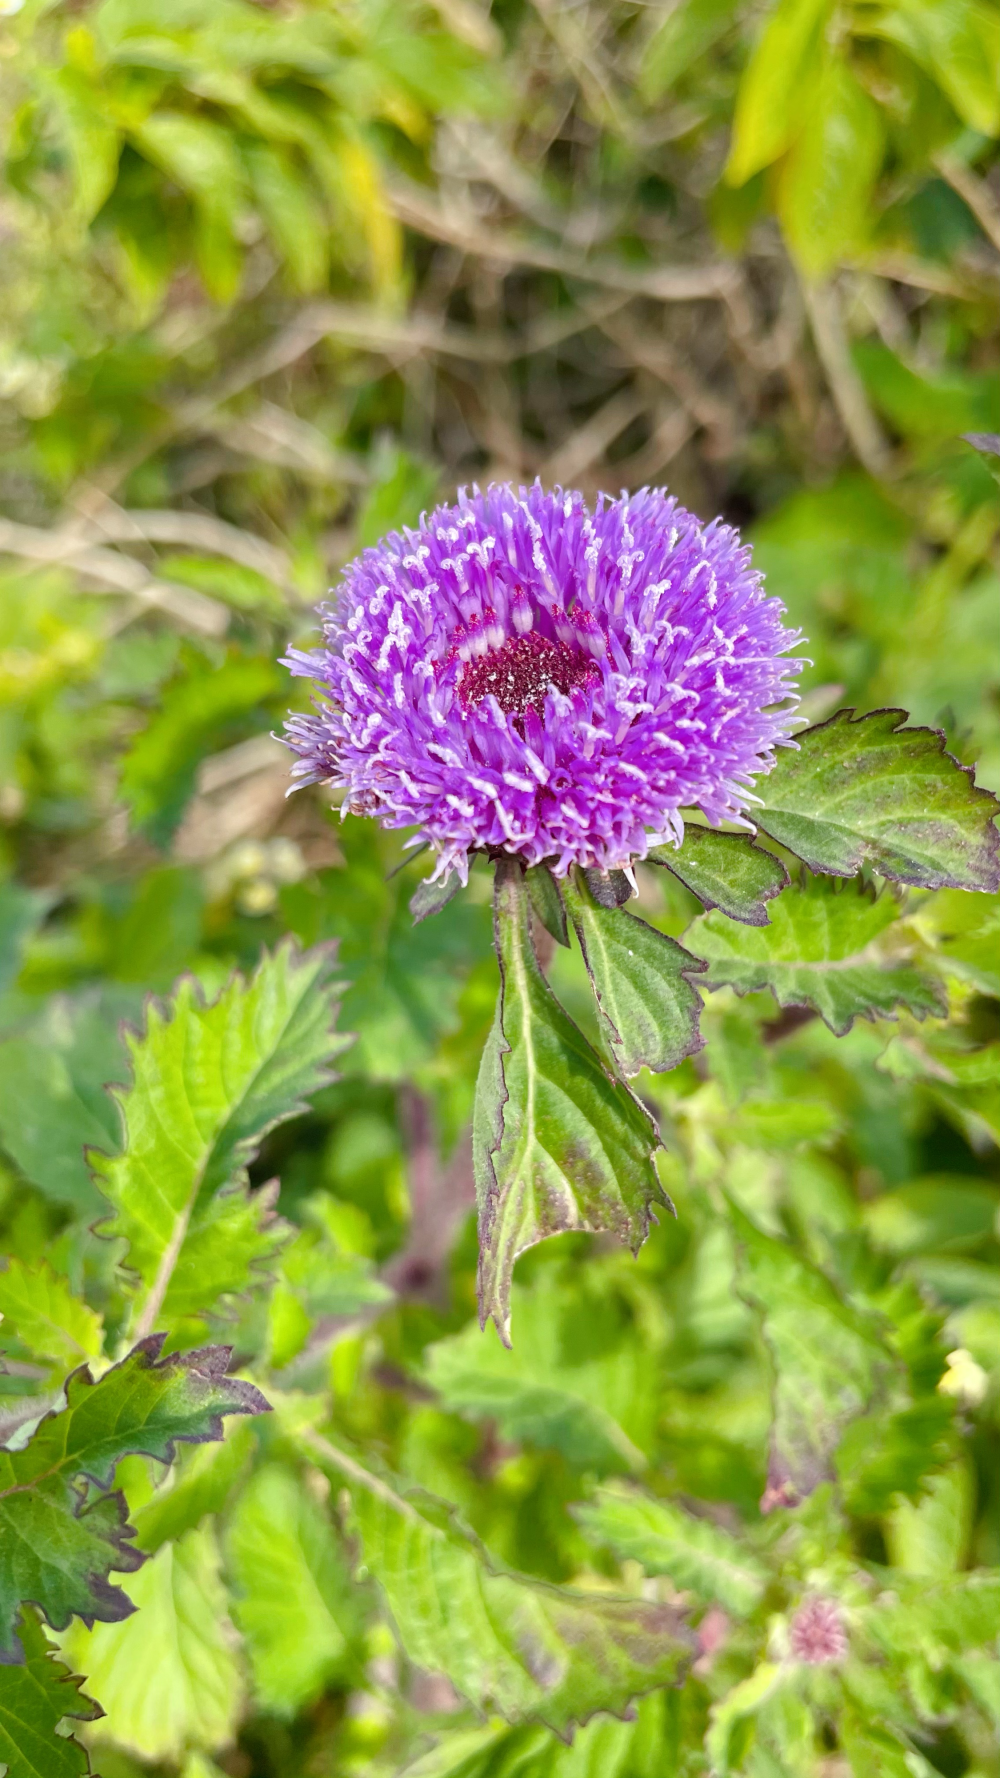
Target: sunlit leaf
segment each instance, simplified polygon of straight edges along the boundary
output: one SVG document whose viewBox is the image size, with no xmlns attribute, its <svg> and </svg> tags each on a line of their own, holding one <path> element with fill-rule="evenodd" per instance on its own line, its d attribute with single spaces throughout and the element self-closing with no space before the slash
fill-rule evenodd
<svg viewBox="0 0 1000 1778">
<path fill-rule="evenodd" d="M 806 108 L 812 83 L 809 77 L 830 8 L 830 0 L 780 0 L 767 19 L 739 86 L 726 178 L 732 185 L 742 185 L 755 173 L 775 160 L 784 150 L 798 118 Z"/>
<path fill-rule="evenodd" d="M 843 876 L 854 875 L 866 861 L 879 873 L 898 881 L 921 886 L 987 890 L 1000 888 L 1000 837 L 993 821 L 1000 809 L 990 792 L 975 786 L 973 773 L 947 754 L 943 735 L 936 730 L 906 727 L 904 711 L 878 710 L 860 718 L 845 709 L 827 721 L 796 736 L 797 749 L 781 749 L 772 773 L 757 783 L 763 806 L 754 816 L 763 831 L 803 859 L 812 870 Z"/>
<path fill-rule="evenodd" d="M 224 1414 L 261 1413 L 268 1405 L 253 1386 L 226 1376 L 231 1349 L 218 1347 L 161 1359 L 162 1338 L 153 1336 L 95 1382 L 86 1366 L 75 1372 L 66 1385 L 67 1406 L 45 1415 L 23 1448 L 0 1450 L 0 1521 L 4 1530 L 0 1557 L 0 1649 L 10 1650 L 18 1607 L 26 1598 L 39 1605 L 53 1628 L 64 1629 L 71 1615 L 114 1623 L 133 1610 L 125 1594 L 107 1581 L 110 1569 L 133 1572 L 144 1559 L 131 1543 L 122 1496 L 102 1492 L 90 1501 L 75 1485 L 85 1476 L 103 1490 L 110 1486 L 118 1459 L 134 1451 L 169 1462 L 177 1442 L 204 1442 L 220 1438 Z"/>
<path fill-rule="evenodd" d="M 771 925 L 762 929 L 738 926 L 717 912 L 699 917 L 685 935 L 685 946 L 708 963 L 706 986 L 732 985 L 741 993 L 769 988 L 781 1007 L 803 1006 L 815 1009 L 835 1033 L 844 1034 L 857 1017 L 891 1016 L 902 1005 L 919 1017 L 940 1012 L 944 1006 L 940 986 L 882 940 L 897 918 L 899 910 L 888 891 L 877 897 L 817 877 L 787 891 L 773 905 Z"/>
<path fill-rule="evenodd" d="M 234 1615 L 245 1640 L 261 1708 L 289 1717 L 314 1700 L 334 1676 L 343 1675 L 350 1665 L 350 1640 L 359 1626 L 359 1598 L 351 1592 L 349 1570 L 343 1550 L 338 1547 L 327 1515 L 291 1471 L 273 1463 L 258 1470 L 241 1495 L 230 1518 L 226 1538 L 227 1560 L 235 1591 Z"/>
<path fill-rule="evenodd" d="M 339 987 L 331 978 L 332 959 L 328 948 L 301 955 L 287 944 L 263 959 L 249 982 L 236 975 L 213 1003 L 206 1006 L 194 980 L 182 981 L 168 1010 L 151 1003 L 144 1033 L 127 1038 L 133 1083 L 117 1093 L 126 1132 L 126 1148 L 120 1156 L 91 1155 L 97 1181 L 114 1210 L 105 1232 L 123 1236 L 128 1243 L 127 1266 L 138 1282 L 132 1308 L 133 1326 L 142 1333 L 171 1322 L 180 1315 L 204 1313 L 224 1295 L 246 1289 L 256 1267 L 273 1255 L 281 1235 L 261 1219 L 268 1205 L 246 1191 L 246 1169 L 266 1131 L 303 1108 L 304 1099 L 330 1079 L 329 1063 L 347 1041 L 332 1030 Z"/>
<path fill-rule="evenodd" d="M 0 1313 L 4 1317 L 3 1334 L 16 1331 L 19 1339 L 33 1356 L 48 1361 L 62 1373 L 100 1355 L 103 1339 L 102 1318 L 73 1292 L 68 1279 L 55 1272 L 45 1260 L 31 1267 L 15 1256 L 9 1259 L 5 1270 L 0 1273 Z"/>
<path fill-rule="evenodd" d="M 101 1699 L 105 1714 L 96 1735 L 147 1760 L 178 1760 L 188 1748 L 222 1749 L 231 1739 L 242 1706 L 242 1677 L 215 1537 L 207 1526 L 163 1547 L 126 1584 L 132 1615 L 122 1622 L 100 1622 L 90 1631 L 74 1626 L 66 1645 L 95 1695 Z"/>
</svg>

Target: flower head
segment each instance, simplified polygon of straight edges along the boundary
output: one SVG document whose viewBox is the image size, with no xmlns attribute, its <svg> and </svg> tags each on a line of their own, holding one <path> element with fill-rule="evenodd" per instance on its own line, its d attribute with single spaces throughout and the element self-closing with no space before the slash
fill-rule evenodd
<svg viewBox="0 0 1000 1778">
<path fill-rule="evenodd" d="M 835 1601 L 822 1597 L 808 1598 L 801 1604 L 791 1622 L 789 1630 L 789 1643 L 793 1658 L 810 1665 L 826 1665 L 842 1660 L 847 1653 L 848 1641 L 841 1612 Z"/>
<path fill-rule="evenodd" d="M 438 853 L 437 875 L 452 867 L 465 880 L 471 850 L 506 851 L 564 874 L 574 865 L 625 869 L 654 844 L 681 841 L 683 808 L 700 807 L 710 823 L 740 818 L 754 775 L 771 768 L 773 746 L 788 738 L 792 677 L 800 663 L 781 658 L 800 638 L 782 626 L 783 607 L 765 594 L 736 531 L 718 521 L 704 525 L 659 489 L 597 502 L 591 513 L 579 492 L 545 491 L 537 483 L 528 490 L 495 485 L 436 510 L 414 530 L 390 535 L 349 564 L 338 600 L 321 608 L 324 644 L 313 652 L 292 651 L 286 664 L 321 688 L 315 714 L 292 716 L 286 731 L 300 781 L 327 780 L 345 791 L 345 808 L 375 815 L 387 826 L 416 826 Z"/>
</svg>

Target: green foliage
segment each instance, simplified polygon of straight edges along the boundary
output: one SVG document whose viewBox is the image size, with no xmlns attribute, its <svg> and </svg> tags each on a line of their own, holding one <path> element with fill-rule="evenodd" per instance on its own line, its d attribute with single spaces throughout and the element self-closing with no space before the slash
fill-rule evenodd
<svg viewBox="0 0 1000 1778">
<path fill-rule="evenodd" d="M 678 1588 L 690 1588 L 703 1600 L 715 1602 L 738 1617 L 750 1616 L 759 1602 L 766 1582 L 762 1564 L 747 1555 L 737 1540 L 710 1521 L 695 1518 L 670 1502 L 647 1497 L 632 1489 L 608 1487 L 600 1492 L 593 1501 L 577 1509 L 577 1518 L 594 1544 L 607 1543 L 618 1556 L 639 1561 L 648 1574 L 667 1574 Z"/>
<path fill-rule="evenodd" d="M 56 1736 L 57 1724 L 67 1717 L 89 1721 L 100 1714 L 100 1707 L 78 1692 L 79 1681 L 71 1678 L 66 1668 L 54 1659 L 35 1614 L 28 1610 L 22 1616 L 18 1633 L 23 1657 L 19 1664 L 0 1666 L 0 1754 L 9 1778 L 75 1778 L 89 1770 L 86 1754 L 75 1739 Z"/>
<path fill-rule="evenodd" d="M 838 1035 L 847 1031 L 856 1017 L 890 1016 L 900 1004 L 919 1018 L 943 1010 L 939 986 L 896 951 L 888 937 L 897 923 L 899 908 L 888 891 L 877 897 L 862 890 L 843 889 L 828 879 L 813 877 L 792 888 L 775 904 L 770 926 L 746 930 L 717 912 L 700 917 L 685 938 L 690 949 L 708 963 L 707 986 L 733 985 L 740 993 L 769 988 L 780 1007 L 813 1007 Z"/>
<path fill-rule="evenodd" d="M 98 1740 L 108 1739 L 144 1759 L 178 1761 L 189 1748 L 217 1749 L 230 1739 L 241 1705 L 241 1675 L 226 1605 L 218 1552 L 212 1532 L 204 1527 L 164 1546 L 126 1583 L 132 1614 L 123 1622 L 101 1622 L 88 1631 L 75 1627 L 66 1642 L 75 1665 L 102 1700 L 105 1714 L 95 1733 Z"/>
<path fill-rule="evenodd" d="M 377 0 L 65 0 L 0 9 L 0 171 L 4 250 L 0 378 L 0 1434 L 9 1661 L 0 1663 L 0 1762 L 18 1778 L 129 1777 L 546 1778 L 993 1776 L 1000 1717 L 996 1503 L 1000 1329 L 1000 895 L 996 890 L 998 305 L 995 272 L 1000 30 L 996 0 L 493 6 Z M 753 786 L 756 839 L 686 818 L 684 841 L 623 872 L 559 886 L 544 865 L 501 883 L 504 998 L 483 1069 L 477 1152 L 485 1208 L 498 1210 L 484 1279 L 500 1326 L 509 1288 L 514 1347 L 478 1325 L 471 1136 L 478 1066 L 496 1009 L 488 860 L 431 887 L 426 855 L 312 787 L 287 800 L 288 758 L 271 738 L 298 686 L 279 665 L 352 554 L 470 480 L 535 475 L 596 491 L 667 481 L 685 506 L 741 525 L 759 571 L 805 637 L 803 729 Z M 820 1603 L 844 1641 L 829 1661 L 801 1659 L 801 1614 Z M 206 1340 L 234 1346 L 239 1382 L 202 1353 Z"/>
<path fill-rule="evenodd" d="M 620 908 L 603 908 L 593 899 L 580 872 L 575 883 L 566 883 L 565 898 L 592 983 L 601 1018 L 601 1029 L 622 1074 L 632 1077 L 645 1067 L 658 1072 L 667 1071 L 701 1046 L 698 1031 L 699 998 L 692 978 L 700 972 L 699 962 L 668 937 Z"/>
<path fill-rule="evenodd" d="M 0 1570 L 0 1648 L 11 1651 L 18 1608 L 27 1599 L 40 1603 L 52 1627 L 62 1630 L 72 1615 L 112 1622 L 130 1614 L 129 1600 L 106 1580 L 111 1568 L 132 1572 L 143 1560 L 130 1544 L 123 1496 L 108 1492 L 117 1462 L 132 1451 L 170 1462 L 176 1443 L 220 1438 L 224 1413 L 261 1413 L 267 1405 L 255 1387 L 226 1377 L 229 1348 L 213 1348 L 161 1360 L 162 1336 L 151 1336 L 96 1382 L 86 1366 L 74 1372 L 66 1384 L 66 1406 L 44 1416 L 24 1446 L 2 1452 L 0 1475 L 7 1554 Z M 76 1485 L 84 1476 L 101 1491 L 89 1502 Z"/>
<path fill-rule="evenodd" d="M 788 875 L 783 865 L 772 854 L 756 846 L 745 836 L 726 833 L 688 822 L 680 848 L 652 847 L 646 861 L 665 867 L 700 899 L 707 910 L 718 909 L 730 918 L 754 925 L 765 925 L 768 919 L 767 903 L 788 884 Z"/>
<path fill-rule="evenodd" d="M 330 1079 L 328 1063 L 346 1041 L 331 1031 L 338 988 L 330 979 L 331 957 L 321 950 L 301 958 L 288 944 L 261 962 L 250 982 L 236 976 L 207 1007 L 194 980 L 183 981 L 169 1010 L 149 1005 L 144 1033 L 128 1040 L 134 1082 L 118 1094 L 127 1145 L 120 1157 L 92 1156 L 95 1176 L 114 1213 L 104 1228 L 128 1241 L 128 1267 L 136 1276 L 131 1325 L 143 1333 L 181 1317 L 211 1310 L 221 1298 L 246 1288 L 252 1268 L 271 1258 L 281 1237 L 262 1220 L 262 1207 L 247 1190 L 246 1168 L 269 1129 L 303 1109 L 303 1098 Z"/>
<path fill-rule="evenodd" d="M 315 1700 L 330 1682 L 351 1674 L 351 1645 L 359 1614 L 344 1560 L 323 1510 L 291 1470 L 273 1464 L 258 1470 L 241 1496 L 227 1528 L 227 1550 L 235 1591 L 235 1616 L 246 1642 L 257 1694 L 264 1709 L 289 1717 Z"/>
<path fill-rule="evenodd" d="M 587 1594 L 545 1586 L 490 1566 L 476 1540 L 430 1497 L 360 1487 L 354 1493 L 354 1517 L 366 1561 L 384 1591 L 405 1650 L 420 1667 L 448 1672 L 458 1690 L 478 1707 L 491 1704 L 510 1720 L 537 1718 L 559 1731 L 596 1709 L 619 1712 L 640 1686 L 673 1681 L 689 1651 L 682 1625 L 670 1607 L 598 1593 Z"/>
<path fill-rule="evenodd" d="M 940 733 L 906 730 L 902 711 L 875 712 L 858 720 L 847 710 L 797 737 L 797 751 L 784 751 L 763 787 L 763 809 L 757 819 L 766 833 L 803 859 L 813 871 L 852 876 L 865 864 L 895 881 L 923 886 L 991 890 L 1000 887 L 996 800 L 947 754 Z"/>
<path fill-rule="evenodd" d="M 528 898 L 520 865 L 500 861 L 496 876 L 496 933 L 502 985 L 495 1020 L 480 1067 L 475 1110 L 476 1169 L 480 1235 L 480 1311 L 483 1322 L 492 1317 L 503 1340 L 509 1340 L 509 1289 L 516 1256 L 538 1241 L 567 1229 L 611 1230 L 635 1250 L 647 1235 L 651 1204 L 665 1202 L 651 1159 L 657 1139 L 647 1113 L 625 1088 L 610 1078 L 600 1059 L 552 995 L 539 969 L 530 934 Z"/>
</svg>

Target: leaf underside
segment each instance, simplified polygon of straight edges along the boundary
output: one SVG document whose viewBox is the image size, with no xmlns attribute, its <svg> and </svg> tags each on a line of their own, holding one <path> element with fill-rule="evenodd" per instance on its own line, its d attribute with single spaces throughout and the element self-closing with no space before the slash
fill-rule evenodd
<svg viewBox="0 0 1000 1778">
<path fill-rule="evenodd" d="M 481 1709 L 491 1707 L 510 1721 L 538 1720 L 564 1736 L 570 1725 L 602 1710 L 621 1714 L 635 1695 L 676 1680 L 690 1648 L 689 1634 L 674 1608 L 642 1599 L 562 1588 L 494 1568 L 482 1546 L 456 1523 L 450 1510 L 424 1493 L 411 1492 L 394 1503 L 388 1488 L 377 1494 L 360 1488 L 354 1492 L 354 1517 L 367 1565 L 382 1587 L 407 1657 L 427 1671 L 446 1671 L 460 1693 Z"/>
<path fill-rule="evenodd" d="M 518 862 L 502 859 L 496 869 L 495 935 L 502 982 L 496 1015 L 480 1067 L 474 1119 L 474 1147 L 480 1239 L 479 1296 L 481 1323 L 492 1317 L 505 1343 L 509 1340 L 509 1291 L 517 1254 L 545 1238 L 570 1229 L 613 1232 L 635 1252 L 647 1235 L 652 1205 L 667 1204 L 652 1161 L 658 1138 L 648 1114 L 625 1086 L 610 1076 L 598 1055 L 554 997 L 539 968 L 531 942 L 528 895 Z"/>
<path fill-rule="evenodd" d="M 975 785 L 973 773 L 946 751 L 944 734 L 934 729 L 905 727 L 906 712 L 894 709 L 878 710 L 858 718 L 847 708 L 825 722 L 797 734 L 795 748 L 781 749 L 771 774 L 756 785 L 763 806 L 753 814 L 765 834 L 797 855 L 814 871 L 841 876 L 855 875 L 866 863 L 883 876 L 913 886 L 990 891 L 1000 889 L 1000 836 L 994 823 L 1000 807 L 989 791 Z"/>
</svg>

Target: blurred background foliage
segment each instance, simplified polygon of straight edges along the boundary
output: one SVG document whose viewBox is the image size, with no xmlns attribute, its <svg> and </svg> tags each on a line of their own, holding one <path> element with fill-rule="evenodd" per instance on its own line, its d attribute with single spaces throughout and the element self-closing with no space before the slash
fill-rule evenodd
<svg viewBox="0 0 1000 1778">
<path fill-rule="evenodd" d="M 115 1251 L 89 1231 L 102 1206 L 81 1151 L 120 1140 L 105 1084 L 126 1071 L 117 1027 L 188 970 L 211 992 L 283 936 L 340 942 L 342 1077 L 266 1144 L 253 1183 L 279 1176 L 288 1237 L 274 1272 L 222 1319 L 177 1322 L 174 1343 L 228 1337 L 283 1413 L 181 1463 L 176 1526 L 147 1533 L 157 1555 L 130 1584 L 141 1615 L 67 1640 L 108 1716 L 82 1732 L 104 1777 L 396 1773 L 652 1778 L 679 1772 L 988 1774 L 997 1772 L 1000 1668 L 926 1603 L 971 1565 L 1000 1566 L 998 910 L 992 898 L 910 892 L 901 925 L 950 994 L 949 1018 L 860 1024 L 845 1039 L 778 1011 L 768 994 L 711 996 L 706 1053 L 655 1085 L 678 1221 L 658 1229 L 637 1262 L 591 1238 L 564 1237 L 521 1261 L 512 1356 L 472 1329 L 475 1257 L 467 1131 L 476 1064 L 495 996 L 485 874 L 445 916 L 413 928 L 398 839 L 332 812 L 322 791 L 286 798 L 287 754 L 271 736 L 294 692 L 277 659 L 353 552 L 468 480 L 540 477 L 597 491 L 664 481 L 698 513 L 736 521 L 810 644 L 804 707 L 814 721 L 841 705 L 902 705 L 999 790 L 996 485 L 961 433 L 1000 431 L 1000 10 L 993 0 L 675 0 L 255 0 L 0 0 L 0 1144 L 0 1214 L 10 1267 L 51 1268 L 116 1329 Z M 321 1423 L 459 1508 L 497 1559 L 539 1578 L 694 1600 L 702 1653 L 684 1690 L 652 1693 L 632 1723 L 599 1716 L 567 1747 L 543 1727 L 478 1726 L 448 1679 L 401 1660 L 376 1590 L 356 1581 L 329 1477 L 303 1457 L 301 1426 Z M 818 1275 L 879 1323 L 884 1351 L 910 1377 L 908 1407 L 863 1400 L 838 1491 L 763 1517 L 771 1369 L 827 1335 Z M 841 1693 L 781 1675 L 788 1613 L 817 1587 L 845 1601 L 866 1652 Z M 2 1274 L 5 1426 L 16 1425 L 66 1353 L 20 1332 Z M 738 1217 L 796 1256 L 760 1332 L 751 1280 L 733 1290 Z M 643 884 L 644 915 L 679 935 L 698 905 L 660 875 Z M 622 1476 L 660 1496 L 659 1545 L 620 1527 Z M 576 963 L 559 955 L 553 980 L 582 1023 L 588 1017 Z M 134 1461 L 129 1502 L 151 1512 L 149 1465 Z M 692 1513 L 728 1583 L 684 1543 Z M 96 1351 L 89 1322 L 70 1351 Z"/>
</svg>

